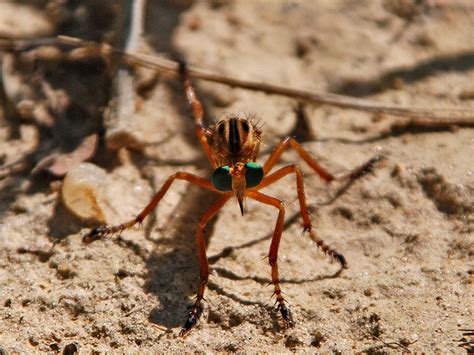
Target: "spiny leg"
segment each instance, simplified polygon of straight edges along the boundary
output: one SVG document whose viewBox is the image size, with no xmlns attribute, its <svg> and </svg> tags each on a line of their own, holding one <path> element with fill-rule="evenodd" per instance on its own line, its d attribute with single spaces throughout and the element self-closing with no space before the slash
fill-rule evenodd
<svg viewBox="0 0 474 355">
<path fill-rule="evenodd" d="M 255 190 L 247 190 L 245 195 L 262 203 L 276 207 L 279 211 L 269 251 L 269 261 L 271 268 L 271 272 L 272 282 L 274 286 L 274 294 L 276 297 L 276 301 L 278 304 L 278 308 L 284 321 L 286 326 L 290 327 L 294 325 L 293 317 L 289 309 L 285 304 L 280 285 L 278 266 L 277 262 L 279 246 L 283 230 L 284 223 L 285 209 L 283 203 L 279 200 L 273 197 L 266 195 Z"/>
<path fill-rule="evenodd" d="M 386 159 L 382 156 L 375 156 L 357 168 L 345 174 L 337 175 L 338 176 L 332 174 L 324 168 L 292 137 L 287 137 L 278 144 L 267 160 L 263 167 L 265 174 L 267 174 L 273 167 L 279 159 L 283 152 L 291 146 L 299 155 L 321 178 L 327 182 L 330 182 L 334 180 L 342 180 L 348 178 L 352 181 L 362 176 L 371 171 L 374 165 L 379 161 Z"/>
<path fill-rule="evenodd" d="M 341 264 L 341 268 L 347 268 L 347 263 L 345 258 L 342 254 L 332 247 L 326 244 L 313 230 L 311 221 L 308 210 L 304 189 L 304 182 L 302 174 L 299 167 L 293 164 L 284 167 L 265 177 L 257 187 L 258 190 L 274 183 L 290 173 L 295 173 L 296 177 L 297 193 L 300 207 L 300 211 L 303 219 L 304 227 L 304 232 L 309 232 L 310 237 L 324 253 L 335 259 Z"/>
<path fill-rule="evenodd" d="M 208 281 L 209 271 L 208 266 L 208 262 L 206 254 L 206 247 L 203 235 L 203 231 L 206 225 L 232 196 L 229 194 L 222 197 L 212 206 L 205 212 L 200 221 L 195 235 L 198 248 L 198 252 L 200 269 L 200 280 L 195 303 L 191 308 L 188 314 L 187 319 L 180 332 L 180 336 L 185 336 L 196 324 L 202 313 L 203 309 L 201 303 L 203 299 L 206 285 Z"/>
<path fill-rule="evenodd" d="M 195 120 L 195 130 L 196 134 L 209 161 L 214 168 L 218 167 L 215 162 L 214 157 L 208 143 L 208 137 L 210 134 L 210 132 L 203 120 L 203 107 L 196 94 L 193 86 L 190 80 L 189 75 L 189 71 L 185 62 L 181 62 L 179 69 L 183 84 L 187 100 L 192 110 L 193 116 Z"/>
<path fill-rule="evenodd" d="M 190 173 L 184 172 L 177 172 L 169 177 L 145 208 L 132 220 L 116 225 L 105 225 L 94 228 L 86 235 L 82 238 L 84 243 L 90 243 L 96 240 L 111 234 L 119 233 L 126 229 L 131 227 L 138 223 L 140 223 L 145 219 L 148 214 L 152 212 L 168 190 L 175 179 L 184 180 L 209 190 L 217 192 L 217 191 L 210 181 Z"/>
</svg>

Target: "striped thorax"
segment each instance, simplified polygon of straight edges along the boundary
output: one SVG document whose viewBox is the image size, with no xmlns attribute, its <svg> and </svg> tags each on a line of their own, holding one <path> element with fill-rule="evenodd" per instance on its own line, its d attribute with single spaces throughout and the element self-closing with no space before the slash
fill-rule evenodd
<svg viewBox="0 0 474 355">
<path fill-rule="evenodd" d="M 209 141 L 210 147 L 214 155 L 217 166 L 233 165 L 237 163 L 245 163 L 255 161 L 259 150 L 261 139 L 261 129 L 253 122 L 246 118 L 241 118 L 233 116 L 228 118 L 221 120 L 212 126 L 210 130 Z"/>
</svg>

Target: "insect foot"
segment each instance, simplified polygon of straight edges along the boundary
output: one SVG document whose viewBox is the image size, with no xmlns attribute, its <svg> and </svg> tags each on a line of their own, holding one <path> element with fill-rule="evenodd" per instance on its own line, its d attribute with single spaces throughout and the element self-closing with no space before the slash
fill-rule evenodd
<svg viewBox="0 0 474 355">
<path fill-rule="evenodd" d="M 116 233 L 117 232 L 121 230 L 121 228 L 113 227 L 115 226 L 103 225 L 105 226 L 100 226 L 92 229 L 90 232 L 83 236 L 83 243 L 88 244 L 89 244 L 110 234 Z"/>
<path fill-rule="evenodd" d="M 285 327 L 289 328 L 294 326 L 295 324 L 292 314 L 289 308 L 282 302 L 278 304 L 278 310 L 279 310 L 283 320 L 285 324 Z"/>
<path fill-rule="evenodd" d="M 203 311 L 203 309 L 199 301 L 195 301 L 197 302 L 192 306 L 190 311 L 189 312 L 187 317 L 188 317 L 179 334 L 180 337 L 184 337 L 189 334 L 190 330 L 196 325 Z"/>
<path fill-rule="evenodd" d="M 332 256 L 333 256 L 334 259 L 338 261 L 341 266 L 341 270 L 349 268 L 346 260 L 344 256 L 344 255 L 337 251 L 334 251 Z"/>
<path fill-rule="evenodd" d="M 316 244 L 324 253 L 324 254 L 328 255 L 339 263 L 341 267 L 341 270 L 348 268 L 348 264 L 344 255 L 334 248 L 324 242 L 312 229 L 313 228 L 309 226 L 304 228 L 303 234 L 309 233 L 310 237 Z"/>
</svg>

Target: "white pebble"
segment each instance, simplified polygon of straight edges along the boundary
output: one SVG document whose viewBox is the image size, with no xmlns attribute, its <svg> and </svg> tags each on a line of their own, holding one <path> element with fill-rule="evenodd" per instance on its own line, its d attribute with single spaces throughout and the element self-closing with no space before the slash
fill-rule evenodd
<svg viewBox="0 0 474 355">
<path fill-rule="evenodd" d="M 106 222 L 104 215 L 103 208 L 104 204 L 106 172 L 102 169 L 91 163 L 82 163 L 69 171 L 64 179 L 62 187 L 62 199 L 64 204 L 73 214 L 82 219 L 89 220 L 93 220 L 102 223 Z"/>
</svg>

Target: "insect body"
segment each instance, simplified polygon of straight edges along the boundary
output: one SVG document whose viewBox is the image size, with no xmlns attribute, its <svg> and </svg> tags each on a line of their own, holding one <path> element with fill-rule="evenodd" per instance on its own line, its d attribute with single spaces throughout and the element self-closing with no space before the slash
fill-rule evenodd
<svg viewBox="0 0 474 355">
<path fill-rule="evenodd" d="M 305 231 L 324 253 L 337 260 L 344 269 L 347 265 L 344 256 L 319 238 L 312 228 L 304 191 L 303 177 L 298 165 L 293 164 L 285 166 L 271 173 L 270 172 L 284 151 L 289 147 L 295 149 L 301 158 L 326 182 L 342 179 L 354 180 L 371 170 L 376 162 L 383 158 L 378 156 L 371 159 L 361 166 L 347 174 L 336 177 L 318 164 L 293 137 L 288 137 L 278 144 L 263 166 L 256 162 L 261 140 L 262 131 L 252 120 L 236 116 L 232 116 L 222 120 L 211 126 L 206 126 L 203 121 L 203 108 L 189 79 L 189 74 L 185 64 L 181 64 L 180 71 L 187 99 L 191 107 L 195 121 L 196 134 L 214 171 L 210 180 L 185 172 L 178 172 L 170 176 L 149 203 L 133 220 L 114 226 L 105 225 L 94 229 L 84 236 L 84 242 L 88 243 L 114 233 L 118 233 L 142 221 L 157 206 L 175 179 L 184 180 L 222 195 L 203 215 L 199 221 L 196 233 L 200 270 L 200 279 L 196 300 L 189 312 L 180 334 L 185 335 L 194 327 L 202 313 L 202 302 L 209 274 L 209 270 L 203 231 L 206 225 L 229 200 L 235 196 L 243 216 L 245 198 L 249 198 L 274 207 L 279 211 L 269 250 L 269 263 L 271 267 L 271 277 L 278 308 L 285 324 L 291 327 L 294 323 L 290 310 L 285 304 L 280 285 L 278 265 L 278 252 L 284 224 L 285 210 L 283 202 L 258 190 L 274 183 L 289 174 L 295 174 L 298 198 Z"/>
</svg>

